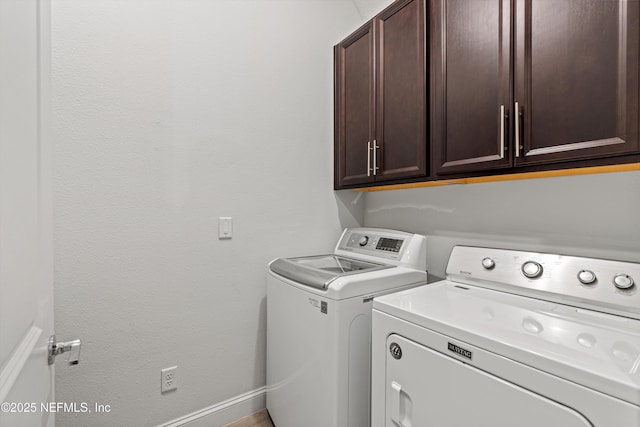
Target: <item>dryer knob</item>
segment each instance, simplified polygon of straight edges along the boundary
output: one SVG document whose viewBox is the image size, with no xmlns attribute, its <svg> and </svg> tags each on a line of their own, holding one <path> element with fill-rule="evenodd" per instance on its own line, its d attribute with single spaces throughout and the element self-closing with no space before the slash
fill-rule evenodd
<svg viewBox="0 0 640 427">
<path fill-rule="evenodd" d="M 492 259 L 488 257 L 485 257 L 482 261 L 482 265 L 484 269 L 489 270 L 493 269 L 495 266 L 495 261 Z"/>
<path fill-rule="evenodd" d="M 369 237 L 367 236 L 362 236 L 358 242 L 359 246 L 363 247 L 366 246 L 369 240 Z"/>
<path fill-rule="evenodd" d="M 583 284 L 588 285 L 593 284 L 595 283 L 597 278 L 594 272 L 590 270 L 581 270 L 578 274 L 578 280 Z"/>
<path fill-rule="evenodd" d="M 613 279 L 613 283 L 616 287 L 617 288 L 623 290 L 631 289 L 634 285 L 634 281 L 632 277 L 626 274 L 616 274 L 614 278 Z"/>
<path fill-rule="evenodd" d="M 537 262 L 533 261 L 528 261 L 523 264 L 521 269 L 523 274 L 528 278 L 536 278 L 542 275 L 543 269 L 542 265 Z"/>
</svg>

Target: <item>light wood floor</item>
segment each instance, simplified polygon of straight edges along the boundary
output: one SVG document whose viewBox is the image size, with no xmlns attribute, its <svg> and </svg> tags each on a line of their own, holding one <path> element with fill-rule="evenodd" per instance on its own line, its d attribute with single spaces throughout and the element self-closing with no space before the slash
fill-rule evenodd
<svg viewBox="0 0 640 427">
<path fill-rule="evenodd" d="M 265 409 L 248 416 L 242 418 L 232 423 L 223 427 L 274 427 L 271 421 L 266 409 Z"/>
</svg>

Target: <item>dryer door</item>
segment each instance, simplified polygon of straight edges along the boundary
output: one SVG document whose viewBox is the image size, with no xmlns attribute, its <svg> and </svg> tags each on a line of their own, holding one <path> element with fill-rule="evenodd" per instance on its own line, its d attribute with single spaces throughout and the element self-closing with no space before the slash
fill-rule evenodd
<svg viewBox="0 0 640 427">
<path fill-rule="evenodd" d="M 463 426 L 486 427 L 538 427 L 543 426 L 588 427 L 593 426 L 584 416 L 572 409 L 480 370 L 474 367 L 392 333 L 387 341 L 386 367 L 386 396 L 385 427 L 458 427 Z"/>
</svg>

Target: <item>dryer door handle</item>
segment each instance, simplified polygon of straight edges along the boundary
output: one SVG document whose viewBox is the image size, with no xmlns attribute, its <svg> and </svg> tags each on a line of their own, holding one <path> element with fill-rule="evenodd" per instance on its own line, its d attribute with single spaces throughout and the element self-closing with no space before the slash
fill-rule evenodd
<svg viewBox="0 0 640 427">
<path fill-rule="evenodd" d="M 402 386 L 396 382 L 394 380 L 391 384 L 392 391 L 391 402 L 391 418 L 393 422 L 402 427 L 402 424 L 400 418 L 400 410 L 401 400 Z"/>
</svg>

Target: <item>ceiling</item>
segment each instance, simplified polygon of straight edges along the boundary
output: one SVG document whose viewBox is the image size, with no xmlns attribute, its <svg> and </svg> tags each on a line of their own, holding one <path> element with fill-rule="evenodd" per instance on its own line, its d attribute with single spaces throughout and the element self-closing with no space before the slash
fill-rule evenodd
<svg viewBox="0 0 640 427">
<path fill-rule="evenodd" d="M 388 5 L 392 3 L 392 0 L 351 0 L 354 4 L 359 13 L 364 20 L 368 20 L 384 9 Z"/>
</svg>

